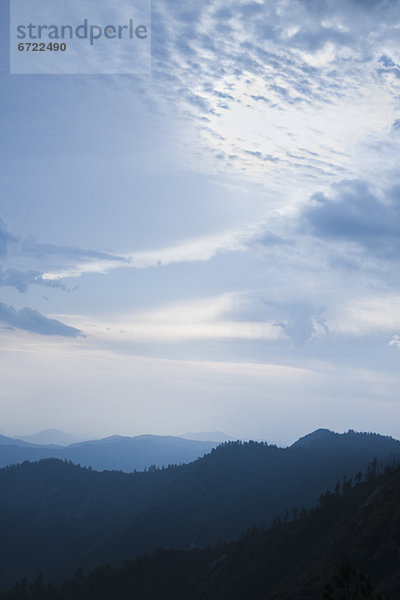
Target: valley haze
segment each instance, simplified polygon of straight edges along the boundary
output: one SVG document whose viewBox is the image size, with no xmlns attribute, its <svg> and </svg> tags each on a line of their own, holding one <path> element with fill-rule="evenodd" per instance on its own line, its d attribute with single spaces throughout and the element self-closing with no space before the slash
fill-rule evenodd
<svg viewBox="0 0 400 600">
<path fill-rule="evenodd" d="M 126 559 L 150 553 L 156 548 L 185 551 L 206 548 L 209 554 L 213 546 L 234 540 L 244 532 L 255 536 L 259 529 L 304 518 L 313 506 L 317 512 L 354 488 L 356 494 L 363 482 L 369 486 L 382 476 L 399 469 L 400 441 L 376 434 L 349 431 L 343 435 L 321 429 L 299 439 L 290 447 L 281 449 L 265 443 L 228 441 L 191 463 L 161 468 L 152 465 L 144 472 L 99 471 L 74 465 L 71 461 L 49 458 L 35 462 L 24 462 L 0 470 L 0 531 L 6 543 L 0 544 L 0 590 L 26 576 L 31 582 L 40 572 L 57 582 L 77 572 L 78 568 L 90 569 L 103 564 L 121 565 Z M 154 575 L 158 582 L 168 570 L 168 558 L 158 550 L 153 556 L 162 556 Z M 321 529 L 321 535 L 326 537 L 333 522 L 330 517 Z M 155 441 L 167 453 L 170 439 L 160 438 Z M 379 508 L 380 515 L 387 510 L 392 503 L 389 496 Z M 139 559 L 139 578 L 146 574 L 143 564 L 149 557 Z M 298 547 L 294 539 L 285 551 L 289 555 Z M 391 528 L 386 526 L 382 545 L 386 543 Z M 112 455 L 113 438 L 104 441 Z M 0 455 L 10 447 L 0 443 Z M 325 556 L 332 571 L 335 562 Z M 320 559 L 312 562 L 317 573 Z M 393 557 L 393 541 L 387 551 Z M 265 570 L 256 568 L 257 577 Z M 370 489 L 375 495 L 383 489 Z M 264 548 L 261 561 L 269 552 Z M 396 484 L 395 493 L 400 493 L 400 487 Z M 167 597 L 162 589 L 160 597 Z"/>
<path fill-rule="evenodd" d="M 19 439 L 0 435 L 0 468 L 2 468 L 27 461 L 33 462 L 51 458 L 67 461 L 79 466 L 86 467 L 99 471 L 110 470 L 123 471 L 128 473 L 189 463 L 211 452 L 215 448 L 228 444 L 258 443 L 269 445 L 266 441 L 244 440 L 235 440 L 220 432 L 198 433 L 189 433 L 180 437 L 172 436 L 140 435 L 131 437 L 115 435 L 104 438 L 71 443 L 55 444 L 56 439 L 66 441 L 69 435 L 59 430 L 46 430 L 34 435 Z M 350 438 L 361 439 L 365 436 L 373 436 L 377 434 L 358 433 L 350 430 L 346 433 L 340 434 L 321 428 L 293 442 L 288 448 L 307 445 L 309 439 L 315 443 L 321 440 L 326 444 L 330 441 Z M 383 440 L 400 446 L 400 442 L 392 438 L 379 436 Z"/>
</svg>

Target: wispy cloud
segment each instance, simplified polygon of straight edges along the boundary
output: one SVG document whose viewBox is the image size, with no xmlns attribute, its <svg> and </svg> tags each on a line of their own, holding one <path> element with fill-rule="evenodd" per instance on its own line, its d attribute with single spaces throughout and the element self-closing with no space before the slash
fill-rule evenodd
<svg viewBox="0 0 400 600">
<path fill-rule="evenodd" d="M 87 272 L 105 272 L 110 269 L 129 264 L 129 258 L 108 253 L 84 248 L 39 242 L 32 237 L 21 239 L 9 232 L 0 217 L 0 256 L 8 267 L 0 269 L 0 286 L 7 286 L 14 287 L 20 292 L 26 292 L 30 285 L 42 285 L 67 290 L 65 286 L 57 280 L 63 279 L 65 270 L 65 277 L 73 276 L 77 271 L 78 275 Z M 45 270 L 51 265 L 56 266 L 59 275 L 55 278 L 46 276 Z M 12 256 L 6 256 L 7 247 L 12 241 L 14 245 L 14 251 Z M 33 264 L 37 268 L 31 269 L 22 268 L 29 264 Z M 79 267 L 73 267 L 78 261 Z"/>
<path fill-rule="evenodd" d="M 33 256 L 40 259 L 56 257 L 63 257 L 70 260 L 75 259 L 89 259 L 102 260 L 112 262 L 124 262 L 127 260 L 125 257 L 116 255 L 110 253 L 97 251 L 78 247 L 61 245 L 40 242 L 30 236 L 29 238 L 22 240 L 20 244 L 21 250 L 28 256 Z"/>
<path fill-rule="evenodd" d="M 127 314 L 111 316 L 106 320 L 91 314 L 87 317 L 68 315 L 57 315 L 57 316 L 81 329 L 88 335 L 105 340 L 125 342 L 176 342 L 196 340 L 259 340 L 272 341 L 285 338 L 285 334 L 280 326 L 271 321 L 250 321 L 235 318 L 235 314 L 242 301 L 240 294 L 224 294 L 223 296 L 199 299 L 165 306 L 147 312 L 137 311 Z"/>
<path fill-rule="evenodd" d="M 57 320 L 46 317 L 37 311 L 29 308 L 24 308 L 18 311 L 12 307 L 0 302 L 0 322 L 7 326 L 48 336 L 59 336 L 73 338 L 84 335 L 78 329 L 68 326 Z"/>
<path fill-rule="evenodd" d="M 205 236 L 183 241 L 167 247 L 149 250 L 140 250 L 129 255 L 124 256 L 120 260 L 99 259 L 95 257 L 90 261 L 77 262 L 72 266 L 59 270 L 50 271 L 43 274 L 43 280 L 55 280 L 70 277 L 78 277 L 84 274 L 93 273 L 106 273 L 113 269 L 120 268 L 134 268 L 139 269 L 166 266 L 178 263 L 203 262 L 208 261 L 220 252 L 246 251 L 246 242 L 252 238 L 255 234 L 254 230 L 248 228 L 241 231 L 235 231 L 213 235 Z"/>
<path fill-rule="evenodd" d="M 39 271 L 30 270 L 28 271 L 22 271 L 14 268 L 2 269 L 0 267 L 0 287 L 3 286 L 14 287 L 21 293 L 25 293 L 31 285 L 44 285 L 44 286 L 67 290 L 67 289 L 61 282 L 57 281 L 46 280 Z"/>
<path fill-rule="evenodd" d="M 379 295 L 348 300 L 346 304 L 337 307 L 331 312 L 335 313 L 327 320 L 327 325 L 330 331 L 342 335 L 347 335 L 360 336 L 381 333 L 387 334 L 400 328 L 400 295 Z"/>
</svg>

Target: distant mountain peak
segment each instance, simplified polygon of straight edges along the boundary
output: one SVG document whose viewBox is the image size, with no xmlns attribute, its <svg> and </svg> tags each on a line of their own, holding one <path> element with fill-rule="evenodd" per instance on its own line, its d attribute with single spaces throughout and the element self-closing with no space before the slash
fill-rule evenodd
<svg viewBox="0 0 400 600">
<path fill-rule="evenodd" d="M 321 439 L 334 436 L 341 435 L 329 429 L 325 428 L 320 428 L 304 437 L 307 437 L 317 439 Z"/>
<path fill-rule="evenodd" d="M 293 444 L 292 443 L 292 447 L 302 445 L 307 446 L 323 441 L 330 440 L 338 436 L 339 434 L 325 428 L 319 428 L 313 432 L 302 437 Z"/>
<path fill-rule="evenodd" d="M 19 438 L 26 442 L 41 445 L 51 445 L 66 446 L 73 443 L 77 441 L 75 437 L 65 432 L 58 429 L 45 429 L 35 434 L 27 436 L 22 436 Z"/>
<path fill-rule="evenodd" d="M 378 445 L 381 445 L 391 441 L 395 443 L 400 443 L 392 437 L 369 432 L 358 432 L 351 429 L 343 433 L 337 433 L 327 429 L 321 428 L 307 435 L 302 437 L 290 447 L 306 447 L 311 448 L 315 446 L 328 447 L 334 444 L 348 444 L 367 444 L 374 443 Z"/>
</svg>

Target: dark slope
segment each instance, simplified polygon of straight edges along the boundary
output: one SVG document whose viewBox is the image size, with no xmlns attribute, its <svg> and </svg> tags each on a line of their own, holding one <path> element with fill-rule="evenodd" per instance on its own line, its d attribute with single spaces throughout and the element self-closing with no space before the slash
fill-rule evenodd
<svg viewBox="0 0 400 600">
<path fill-rule="evenodd" d="M 345 434 L 339 434 L 326 429 L 319 429 L 301 438 L 290 447 L 295 448 L 306 448 L 320 451 L 326 454 L 333 452 L 339 445 L 341 452 L 351 454 L 356 446 L 360 452 L 363 448 L 367 451 L 373 447 L 380 449 L 386 444 L 388 448 L 392 445 L 393 439 L 389 437 L 373 433 L 361 433 L 350 430 Z"/>
<path fill-rule="evenodd" d="M 250 531 L 238 541 L 199 551 L 157 551 L 152 555 L 127 562 L 122 569 L 116 570 L 109 567 L 98 568 L 87 577 L 80 574 L 58 589 L 47 589 L 37 583 L 31 594 L 21 586 L 8 595 L 0 595 L 0 600 L 110 600 L 188 600 L 322 600 L 325 584 L 336 576 L 341 565 L 350 564 L 371 579 L 376 591 L 367 595 L 346 594 L 346 586 L 359 590 L 359 578 L 351 573 L 345 587 L 331 597 L 343 600 L 367 599 L 378 600 L 378 592 L 392 600 L 400 598 L 400 470 L 396 467 L 377 477 L 371 471 L 366 482 L 351 488 L 348 481 L 342 494 L 327 493 L 321 500 L 318 507 L 292 522 L 275 526 L 271 529 Z"/>
<path fill-rule="evenodd" d="M 25 575 L 31 576 L 39 571 L 61 577 L 79 566 L 88 567 L 110 561 L 114 563 L 158 547 L 185 549 L 210 545 L 222 540 L 232 540 L 247 528 L 258 525 L 268 526 L 276 515 L 295 507 L 310 506 L 317 502 L 321 491 L 332 488 L 343 475 L 353 476 L 376 456 L 383 457 L 400 453 L 399 442 L 382 436 L 349 433 L 335 436 L 333 445 L 326 453 L 319 445 L 306 447 L 296 446 L 286 449 L 254 443 L 228 443 L 219 447 L 210 454 L 188 465 L 146 473 L 126 474 L 114 472 L 102 473 L 86 470 L 54 460 L 33 464 L 28 463 L 0 471 L 0 584 L 8 584 Z"/>
<path fill-rule="evenodd" d="M 66 460 L 98 470 L 119 470 L 129 472 L 146 469 L 151 465 L 162 466 L 191 462 L 208 452 L 217 445 L 217 443 L 188 440 L 171 436 L 162 436 L 144 435 L 135 437 L 113 436 L 103 439 L 72 444 L 66 447 L 53 447 L 31 444 L 10 438 L 0 439 L 0 467 L 16 464 L 26 461 L 35 461 L 48 458 L 56 458 L 60 460 Z"/>
</svg>

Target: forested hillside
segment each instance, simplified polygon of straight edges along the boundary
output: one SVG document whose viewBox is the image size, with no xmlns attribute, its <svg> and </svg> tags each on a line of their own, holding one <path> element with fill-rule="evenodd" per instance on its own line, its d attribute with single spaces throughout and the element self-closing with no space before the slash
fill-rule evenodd
<svg viewBox="0 0 400 600">
<path fill-rule="evenodd" d="M 365 481 L 354 486 L 349 480 L 344 481 L 339 490 L 322 494 L 318 506 L 308 511 L 294 512 L 289 523 L 276 523 L 270 530 L 255 529 L 247 532 L 237 541 L 198 551 L 173 551 L 159 550 L 150 556 L 143 556 L 127 562 L 120 570 L 103 565 L 87 575 L 81 571 L 57 588 L 50 586 L 39 577 L 32 586 L 22 582 L 8 593 L 0 594 L 0 600 L 166 600 L 374 600 L 384 599 L 395 600 L 400 597 L 400 471 L 398 467 L 386 468 L 384 474 L 378 475 L 374 463 L 367 472 Z"/>
<path fill-rule="evenodd" d="M 119 564 L 124 560 L 160 547 L 184 550 L 209 546 L 222 541 L 233 540 L 249 527 L 270 525 L 276 515 L 288 518 L 294 508 L 310 507 L 316 503 L 322 491 L 332 489 L 346 477 L 359 478 L 358 472 L 377 456 L 379 462 L 391 461 L 390 457 L 400 453 L 398 441 L 377 435 L 349 433 L 341 435 L 320 431 L 287 449 L 256 443 L 226 443 L 192 464 L 140 473 L 98 472 L 55 460 L 27 463 L 0 471 L 0 582 L 3 587 L 25 576 L 31 577 L 40 572 L 60 579 L 70 574 L 78 567 L 91 568 L 102 563 Z"/>
</svg>

